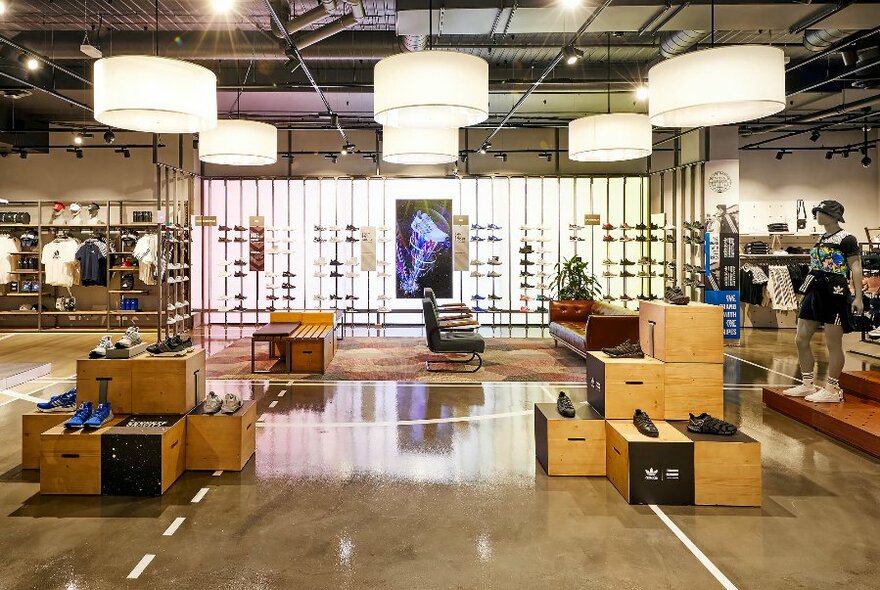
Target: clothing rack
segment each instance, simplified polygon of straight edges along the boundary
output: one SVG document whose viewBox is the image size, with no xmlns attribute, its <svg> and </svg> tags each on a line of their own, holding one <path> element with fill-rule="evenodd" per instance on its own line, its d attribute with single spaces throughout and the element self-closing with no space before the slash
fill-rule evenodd
<svg viewBox="0 0 880 590">
<path fill-rule="evenodd" d="M 0 231 L 17 236 L 32 231 L 38 239 L 33 247 L 22 247 L 14 256 L 38 258 L 36 269 L 20 269 L 13 271 L 16 282 L 37 281 L 40 288 L 35 292 L 12 292 L 8 285 L 0 285 L 0 331 L 16 331 L 33 332 L 56 331 L 67 332 L 124 330 L 134 324 L 143 327 L 154 327 L 158 325 L 159 309 L 159 289 L 149 285 L 135 285 L 134 289 L 122 289 L 120 283 L 122 273 L 137 272 L 137 267 L 120 265 L 131 254 L 118 238 L 124 230 L 159 231 L 160 223 L 131 223 L 131 212 L 137 210 L 156 211 L 157 206 L 154 200 L 114 200 L 96 201 L 100 206 L 101 225 L 51 224 L 58 217 L 53 210 L 54 199 L 12 201 L 2 206 L 1 210 L 10 211 L 21 210 L 30 213 L 30 223 L 0 223 Z M 108 243 L 116 235 L 115 251 L 107 255 L 107 286 L 88 286 L 76 285 L 72 288 L 44 285 L 45 268 L 39 261 L 44 246 L 53 240 L 78 235 L 85 239 L 92 237 Z M 56 297 L 75 296 L 79 309 L 72 311 L 60 311 L 56 309 Z M 138 310 L 121 310 L 121 298 L 130 296 L 138 298 Z M 23 305 L 36 304 L 36 309 L 27 310 L 18 309 Z"/>
</svg>

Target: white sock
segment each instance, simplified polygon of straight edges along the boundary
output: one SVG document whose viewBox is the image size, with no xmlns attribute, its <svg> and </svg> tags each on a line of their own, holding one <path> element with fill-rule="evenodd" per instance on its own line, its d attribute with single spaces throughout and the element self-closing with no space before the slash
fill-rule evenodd
<svg viewBox="0 0 880 590">
<path fill-rule="evenodd" d="M 814 380 L 814 374 L 813 372 L 810 372 L 806 373 L 802 373 L 802 382 L 805 384 L 812 384 Z"/>
</svg>

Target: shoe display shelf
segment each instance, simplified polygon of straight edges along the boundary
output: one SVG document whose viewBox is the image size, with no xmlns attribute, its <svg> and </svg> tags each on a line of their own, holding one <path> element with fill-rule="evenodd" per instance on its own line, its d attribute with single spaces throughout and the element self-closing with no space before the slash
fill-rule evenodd
<svg viewBox="0 0 880 590">
<path fill-rule="evenodd" d="M 81 359 L 77 368 L 77 402 L 109 402 L 115 415 L 98 429 L 67 429 L 64 424 L 73 412 L 46 413 L 30 412 L 22 416 L 22 469 L 40 469 L 40 494 L 155 496 L 164 494 L 186 469 L 240 471 L 255 453 L 256 403 L 248 400 L 235 413 L 211 415 L 204 413 L 202 400 L 205 390 L 205 351 L 197 349 L 177 357 L 159 357 L 140 355 L 130 359 Z"/>
<path fill-rule="evenodd" d="M 549 476 L 606 476 L 606 460 L 605 419 L 589 405 L 577 405 L 575 418 L 564 418 L 559 414 L 555 403 L 539 403 L 535 406 L 534 419 L 534 428 L 537 459 Z"/>
<path fill-rule="evenodd" d="M 24 246 L 12 255 L 18 258 L 18 268 L 11 273 L 18 288 L 13 290 L 10 284 L 0 286 L 0 331 L 123 331 L 132 324 L 154 328 L 159 326 L 161 286 L 144 284 L 139 277 L 139 268 L 133 256 L 134 241 L 123 241 L 122 236 L 133 232 L 139 237 L 145 232 L 160 232 L 159 222 L 134 222 L 134 212 L 148 210 L 155 213 L 156 200 L 108 200 L 97 202 L 99 224 L 74 224 L 53 222 L 53 201 L 43 200 L 10 201 L 7 208 L 29 214 L 30 223 L 0 223 L 0 232 L 18 238 L 25 234 L 36 236 L 36 243 Z M 107 256 L 106 285 L 56 287 L 45 283 L 45 267 L 40 261 L 43 247 L 57 238 L 72 237 L 81 241 L 91 236 L 102 236 L 111 248 Z M 73 298 L 75 309 L 59 310 L 57 303 L 60 298 Z M 137 299 L 137 309 L 123 309 L 126 299 Z M 122 277 L 132 273 L 131 288 L 123 288 Z M 22 291 L 24 283 L 31 285 L 31 290 Z M 69 217 L 61 217 L 60 221 L 68 221 Z"/>
<path fill-rule="evenodd" d="M 604 431 L 601 436 L 593 430 L 587 431 L 596 445 L 604 436 L 606 476 L 626 500 L 634 504 L 761 506 L 761 444 L 740 432 L 726 436 L 693 433 L 687 430 L 689 414 L 723 417 L 723 356 L 722 311 L 720 307 L 694 303 L 679 307 L 653 301 L 642 301 L 639 309 L 641 345 L 647 356 L 641 358 L 616 358 L 599 351 L 588 351 L 586 362 L 587 403 L 578 407 L 578 416 L 570 419 L 559 416 L 553 405 L 535 409 L 536 449 L 539 461 L 549 475 L 564 474 L 557 468 L 552 472 L 550 457 L 558 456 L 564 449 L 566 462 L 572 465 L 594 459 L 574 444 L 585 437 L 559 430 L 565 436 L 550 437 L 546 424 L 551 414 L 555 423 L 601 420 Z M 648 413 L 659 431 L 659 437 L 644 436 L 631 421 L 637 409 Z"/>
</svg>

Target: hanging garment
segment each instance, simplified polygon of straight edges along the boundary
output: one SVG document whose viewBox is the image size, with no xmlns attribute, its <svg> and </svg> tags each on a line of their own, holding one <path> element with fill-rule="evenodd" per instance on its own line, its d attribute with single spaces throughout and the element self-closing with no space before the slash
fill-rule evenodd
<svg viewBox="0 0 880 590">
<path fill-rule="evenodd" d="M 13 253 L 19 252 L 19 241 L 8 235 L 0 235 L 0 284 L 7 284 L 14 279 L 14 275 L 10 273 L 18 268 L 18 256 Z"/>
<path fill-rule="evenodd" d="M 787 266 L 769 266 L 769 280 L 767 286 L 774 311 L 775 310 L 783 311 L 798 310 L 798 303 Z"/>
<path fill-rule="evenodd" d="M 78 282 L 78 268 L 76 256 L 80 244 L 76 239 L 68 238 L 57 238 L 44 246 L 41 255 L 41 261 L 45 268 L 45 284 L 64 287 L 70 287 Z"/>
<path fill-rule="evenodd" d="M 108 249 L 106 244 L 100 240 L 96 239 L 87 239 L 79 248 L 75 256 L 80 265 L 80 273 L 81 281 L 84 286 L 107 286 L 107 259 Z"/>
<path fill-rule="evenodd" d="M 156 234 L 148 233 L 144 233 L 137 241 L 133 250 L 133 255 L 139 262 L 139 279 L 145 284 L 150 285 L 154 285 L 158 283 L 158 266 L 160 259 L 160 255 L 158 249 L 158 238 Z"/>
</svg>

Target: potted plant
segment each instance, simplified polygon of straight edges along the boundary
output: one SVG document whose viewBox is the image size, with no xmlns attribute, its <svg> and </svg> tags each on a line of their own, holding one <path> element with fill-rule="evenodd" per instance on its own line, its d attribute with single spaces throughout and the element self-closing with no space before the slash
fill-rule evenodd
<svg viewBox="0 0 880 590">
<path fill-rule="evenodd" d="M 556 274 L 550 285 L 556 293 L 554 300 L 577 301 L 575 300 L 590 301 L 595 300 L 601 293 L 601 287 L 598 280 L 588 269 L 588 263 L 578 256 L 574 256 L 555 265 Z"/>
</svg>

